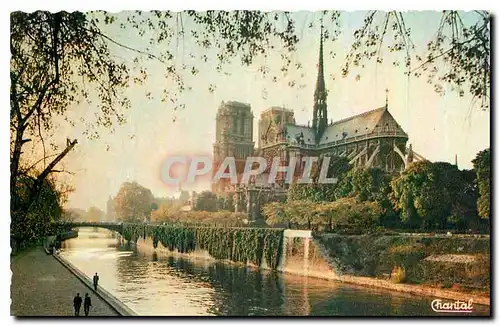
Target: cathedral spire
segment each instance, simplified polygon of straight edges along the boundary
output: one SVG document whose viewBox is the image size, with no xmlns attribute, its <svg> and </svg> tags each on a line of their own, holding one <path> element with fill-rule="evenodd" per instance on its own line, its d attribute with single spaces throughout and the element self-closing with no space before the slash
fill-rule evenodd
<svg viewBox="0 0 500 326">
<path fill-rule="evenodd" d="M 328 124 L 327 109 L 326 98 L 327 100 L 327 92 L 325 86 L 324 74 L 323 51 L 323 25 L 321 21 L 320 47 L 319 54 L 318 73 L 315 92 L 314 93 L 313 122 L 313 128 L 315 132 L 316 138 L 316 143 L 318 143 L 322 135 Z"/>
</svg>

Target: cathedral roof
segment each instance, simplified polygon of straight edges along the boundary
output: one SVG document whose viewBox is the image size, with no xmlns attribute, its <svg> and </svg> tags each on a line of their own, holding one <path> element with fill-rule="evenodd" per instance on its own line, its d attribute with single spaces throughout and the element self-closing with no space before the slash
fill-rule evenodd
<svg viewBox="0 0 500 326">
<path fill-rule="evenodd" d="M 375 128 L 379 127 L 378 123 L 385 114 L 389 116 L 386 118 L 393 120 L 397 125 L 397 123 L 385 106 L 380 108 L 369 111 L 350 117 L 337 121 L 327 127 L 320 140 L 320 144 L 324 144 L 344 139 L 360 136 L 374 132 Z M 404 131 L 398 126 L 398 131 L 404 133 Z"/>
<path fill-rule="evenodd" d="M 287 142 L 292 143 L 299 143 L 299 137 L 303 140 L 305 145 L 315 145 L 315 137 L 314 130 L 310 127 L 305 126 L 288 124 L 285 128 Z"/>
<path fill-rule="evenodd" d="M 385 106 L 380 108 L 369 111 L 340 120 L 328 126 L 325 131 L 320 140 L 320 145 L 364 135 L 377 131 L 376 128 L 383 128 L 381 120 L 386 122 L 391 121 L 397 126 L 397 131 L 399 135 L 406 134 L 389 112 Z M 285 126 L 286 138 L 288 143 L 295 144 L 300 143 L 300 139 L 302 139 L 304 145 L 315 145 L 314 131 L 312 127 L 297 125 L 292 125 L 290 124 Z"/>
</svg>

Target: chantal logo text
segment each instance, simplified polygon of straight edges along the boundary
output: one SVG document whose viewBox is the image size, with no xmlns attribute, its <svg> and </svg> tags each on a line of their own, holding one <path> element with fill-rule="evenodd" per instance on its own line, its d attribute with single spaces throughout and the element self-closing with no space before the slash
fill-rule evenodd
<svg viewBox="0 0 500 326">
<path fill-rule="evenodd" d="M 473 300 L 471 299 L 467 302 L 458 300 L 454 302 L 444 302 L 440 299 L 436 299 L 431 302 L 431 307 L 435 312 L 452 313 L 471 313 L 473 310 Z"/>
</svg>

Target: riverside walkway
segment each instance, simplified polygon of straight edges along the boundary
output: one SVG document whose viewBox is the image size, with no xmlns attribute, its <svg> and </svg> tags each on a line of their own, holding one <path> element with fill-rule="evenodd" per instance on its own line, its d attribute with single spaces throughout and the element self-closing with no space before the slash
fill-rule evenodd
<svg viewBox="0 0 500 326">
<path fill-rule="evenodd" d="M 39 316 L 74 316 L 73 303 L 73 298 L 78 292 L 83 298 L 85 293 L 89 293 L 92 301 L 92 305 L 89 316 L 118 316 L 117 312 L 85 285 L 74 275 L 52 256 L 45 253 L 41 247 L 40 247 L 17 254 L 19 255 L 11 257 L 11 269 L 12 273 L 11 286 L 11 315 L 16 317 Z M 79 318 L 85 318 L 82 305 Z"/>
</svg>

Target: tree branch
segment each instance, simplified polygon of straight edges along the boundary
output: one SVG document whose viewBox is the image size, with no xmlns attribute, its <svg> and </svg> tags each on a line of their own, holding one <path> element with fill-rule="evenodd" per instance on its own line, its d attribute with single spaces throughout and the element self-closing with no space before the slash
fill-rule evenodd
<svg viewBox="0 0 500 326">
<path fill-rule="evenodd" d="M 144 55 L 148 56 L 149 58 L 153 58 L 159 61 L 160 62 L 165 64 L 165 62 L 160 58 L 153 54 L 142 51 L 128 46 L 118 42 L 106 35 L 98 31 L 85 28 L 83 28 L 89 32 L 93 33 L 100 36 L 105 39 L 121 47 L 134 52 Z"/>
<path fill-rule="evenodd" d="M 73 148 L 77 143 L 76 139 L 69 142 L 67 147 L 52 161 L 36 179 L 32 188 L 31 187 L 30 195 L 28 203 L 28 210 L 35 201 L 39 193 L 44 181 L 48 175 L 52 172 L 54 168 Z"/>
</svg>

